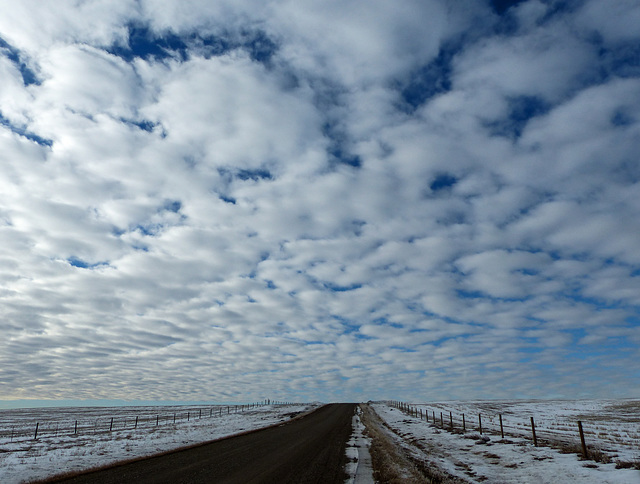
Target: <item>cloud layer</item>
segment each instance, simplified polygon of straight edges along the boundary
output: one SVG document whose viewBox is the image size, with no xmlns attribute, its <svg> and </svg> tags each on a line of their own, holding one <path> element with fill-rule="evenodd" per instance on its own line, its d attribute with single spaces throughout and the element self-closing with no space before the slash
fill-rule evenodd
<svg viewBox="0 0 640 484">
<path fill-rule="evenodd" d="M 640 349 L 640 75 L 637 1 L 620 1 L 605 11 L 597 0 L 562 3 L 526 0 L 498 14 L 489 3 L 404 0 L 400 2 L 224 2 L 156 0 L 97 1 L 0 4 L 0 398 L 184 400 L 329 400 L 638 396 Z"/>
</svg>

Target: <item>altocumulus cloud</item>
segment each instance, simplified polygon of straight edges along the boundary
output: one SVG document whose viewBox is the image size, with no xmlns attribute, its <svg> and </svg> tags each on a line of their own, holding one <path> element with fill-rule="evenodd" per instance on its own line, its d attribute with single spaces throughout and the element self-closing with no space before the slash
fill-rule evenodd
<svg viewBox="0 0 640 484">
<path fill-rule="evenodd" d="M 436 0 L 364 1 L 86 1 L 0 3 L 0 399 L 253 400 L 267 397 L 294 400 L 324 400 L 638 396 L 640 344 L 640 4 L 634 0 L 598 1 L 449 2 Z"/>
</svg>

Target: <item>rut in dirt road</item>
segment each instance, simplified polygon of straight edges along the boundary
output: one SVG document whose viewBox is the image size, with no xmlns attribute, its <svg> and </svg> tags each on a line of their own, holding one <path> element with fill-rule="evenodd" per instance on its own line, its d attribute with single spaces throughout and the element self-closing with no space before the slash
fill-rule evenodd
<svg viewBox="0 0 640 484">
<path fill-rule="evenodd" d="M 61 482 L 69 484 L 111 484 L 132 483 L 136 484 L 169 483 L 176 484 L 225 483 L 244 484 L 253 483 L 278 484 L 295 483 L 342 484 L 347 476 L 343 473 L 346 462 L 345 448 L 352 431 L 352 418 L 357 404 L 331 404 L 323 407 L 304 417 L 273 427 L 192 448 L 116 466 L 66 479 L 48 482 Z"/>
</svg>

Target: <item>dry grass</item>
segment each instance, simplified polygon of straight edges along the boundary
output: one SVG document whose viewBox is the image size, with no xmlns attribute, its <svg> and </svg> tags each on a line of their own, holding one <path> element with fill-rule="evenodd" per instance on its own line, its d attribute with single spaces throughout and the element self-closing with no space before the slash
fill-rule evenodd
<svg viewBox="0 0 640 484">
<path fill-rule="evenodd" d="M 551 441 L 545 441 L 541 444 L 556 449 L 565 454 L 577 454 L 582 457 L 582 448 L 580 444 L 571 442 Z M 596 462 L 605 463 L 609 463 L 613 462 L 611 456 L 599 449 L 592 447 L 587 447 L 588 459 Z"/>
<path fill-rule="evenodd" d="M 377 483 L 388 484 L 451 484 L 462 483 L 463 481 L 448 475 L 434 466 L 430 466 L 427 462 L 417 460 L 409 456 L 400 446 L 395 443 L 389 433 L 388 427 L 369 405 L 361 405 L 363 411 L 362 420 L 366 428 L 366 433 L 372 440 L 370 451 L 372 462 L 374 479 Z"/>
<path fill-rule="evenodd" d="M 371 408 L 367 405 L 361 405 L 363 411 L 362 420 L 366 428 L 367 435 L 372 439 L 369 451 L 371 455 L 374 479 L 377 483 L 390 484 L 396 484 L 407 483 L 411 484 L 432 483 L 437 482 L 423 475 L 413 463 L 408 458 L 404 456 L 402 450 L 396 446 L 392 440 L 383 430 L 384 424 Z"/>
<path fill-rule="evenodd" d="M 638 461 L 622 461 L 618 460 L 617 462 L 616 460 L 616 468 L 619 469 L 635 469 L 640 470 L 640 460 Z"/>
</svg>

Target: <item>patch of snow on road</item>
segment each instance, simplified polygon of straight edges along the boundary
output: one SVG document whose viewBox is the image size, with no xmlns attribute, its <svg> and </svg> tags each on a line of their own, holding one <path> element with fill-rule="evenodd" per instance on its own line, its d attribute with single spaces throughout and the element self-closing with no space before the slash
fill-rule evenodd
<svg viewBox="0 0 640 484">
<path fill-rule="evenodd" d="M 348 484 L 374 484 L 372 463 L 371 462 L 371 457 L 368 450 L 371 444 L 371 440 L 364 435 L 365 427 L 361 420 L 360 416 L 362 412 L 360 406 L 357 406 L 352 421 L 353 432 L 351 437 L 347 444 L 346 452 L 348 461 L 345 471 L 350 476 L 345 482 Z"/>
</svg>

